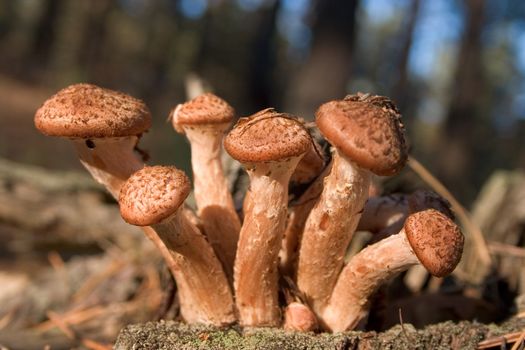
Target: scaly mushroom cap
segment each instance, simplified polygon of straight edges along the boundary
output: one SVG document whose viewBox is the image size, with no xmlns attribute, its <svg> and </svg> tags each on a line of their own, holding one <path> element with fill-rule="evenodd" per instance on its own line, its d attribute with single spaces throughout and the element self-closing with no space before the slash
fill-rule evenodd
<svg viewBox="0 0 525 350">
<path fill-rule="evenodd" d="M 452 220 L 454 220 L 455 216 L 451 209 L 450 203 L 445 199 L 436 193 L 432 191 L 424 190 L 418 190 L 411 194 L 408 199 L 408 205 L 410 213 L 414 213 L 428 209 L 435 209 L 442 213 L 448 217 Z"/>
<path fill-rule="evenodd" d="M 168 218 L 177 211 L 191 191 L 190 181 L 184 173 L 174 167 L 160 166 L 154 166 L 152 167 L 146 167 L 133 174 L 124 184 L 121 190 L 119 200 L 121 214 L 125 221 L 133 225 L 142 226 L 147 226 L 159 223 Z"/>
<path fill-rule="evenodd" d="M 448 275 L 452 272 L 459 262 L 463 251 L 464 238 L 459 227 L 452 220 L 442 213 L 434 209 L 428 209 L 410 215 L 405 222 L 404 229 L 409 242 L 415 254 L 423 266 L 434 276 L 441 277 Z"/>
<path fill-rule="evenodd" d="M 123 93 L 88 84 L 75 84 L 61 90 L 50 98 L 37 110 L 34 121 L 36 128 L 44 134 L 52 136 L 79 138 L 99 138 L 133 136 L 141 134 L 151 127 L 151 115 L 144 102 Z"/>
<path fill-rule="evenodd" d="M 405 165 L 408 157 L 403 125 L 398 110 L 388 98 L 380 96 L 371 96 L 367 94 L 348 95 L 344 100 L 331 101 L 322 105 L 316 112 L 316 122 L 320 131 L 331 144 L 339 149 L 359 166 L 369 170 L 378 175 L 393 175 L 399 172 Z"/>
<path fill-rule="evenodd" d="M 247 118 L 241 118 L 224 140 L 224 146 L 227 152 L 235 159 L 244 163 L 278 161 L 287 159 L 298 156 L 306 152 L 312 143 L 311 137 L 301 122 L 295 117 L 288 114 L 280 113 L 271 108 L 259 112 Z"/>
<path fill-rule="evenodd" d="M 183 126 L 201 125 L 227 124 L 231 123 L 234 117 L 234 109 L 224 100 L 211 93 L 205 93 L 183 104 L 178 105 L 171 113 L 170 116 L 173 126 L 177 132 L 184 133 Z"/>
</svg>

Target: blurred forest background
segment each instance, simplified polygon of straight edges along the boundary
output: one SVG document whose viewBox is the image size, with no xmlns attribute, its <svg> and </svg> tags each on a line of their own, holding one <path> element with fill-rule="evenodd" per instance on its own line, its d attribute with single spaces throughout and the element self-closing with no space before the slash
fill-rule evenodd
<svg viewBox="0 0 525 350">
<path fill-rule="evenodd" d="M 497 321 L 516 313 L 525 319 L 525 94 L 525 1 L 517 0 L 76 0 L 0 0 L 0 243 L 0 344 L 13 343 L 26 350 L 34 347 L 17 345 L 24 339 L 41 349 L 42 342 L 54 344 L 53 349 L 68 349 L 84 336 L 110 344 L 125 324 L 155 319 L 162 306 L 161 295 L 166 289 L 158 275 L 160 258 L 152 259 L 153 251 L 138 229 L 124 224 L 115 205 L 83 170 L 71 145 L 63 140 L 41 135 L 32 124 L 36 109 L 51 95 L 70 84 L 87 82 L 122 91 L 145 100 L 153 113 L 154 127 L 141 139 L 140 147 L 150 151 L 151 164 L 173 164 L 190 174 L 189 145 L 166 120 L 172 107 L 186 100 L 186 82 L 196 76 L 236 108 L 239 118 L 270 106 L 312 120 L 318 105 L 359 91 L 390 96 L 401 109 L 413 156 L 430 169 L 471 212 L 473 221 L 484 232 L 486 242 L 473 240 L 473 227 L 465 227 L 467 241 L 462 263 L 451 280 L 430 279 L 425 272 L 408 273 L 403 293 L 392 297 L 390 326 L 399 322 L 399 310 L 403 305 L 404 320 L 418 326 L 445 320 L 474 319 L 484 322 Z M 386 185 L 408 192 L 425 185 L 409 169 Z M 41 339 L 43 333 L 65 322 L 76 327 L 73 336 L 67 332 L 52 342 Z M 61 170 L 78 170 L 85 178 L 69 173 Z M 5 159 L 53 170 L 11 163 Z M 30 328 L 32 333 L 15 333 Z"/>
<path fill-rule="evenodd" d="M 269 106 L 310 119 L 321 103 L 360 91 L 391 96 L 403 112 L 413 154 L 426 165 L 467 205 L 472 201 L 483 183 L 495 169 L 524 168 L 525 159 L 525 2 L 518 0 L 485 1 L 481 0 L 318 0 L 117 0 L 78 1 L 58 0 L 0 0 L 0 157 L 58 169 L 80 168 L 75 154 L 64 141 L 40 136 L 33 127 L 33 113 L 43 101 L 56 91 L 72 83 L 88 82 L 123 91 L 145 100 L 154 114 L 155 126 L 141 143 L 151 151 L 152 163 L 173 164 L 189 170 L 189 147 L 166 121 L 170 108 L 185 100 L 185 81 L 190 74 L 196 74 L 236 108 L 240 117 Z"/>
</svg>

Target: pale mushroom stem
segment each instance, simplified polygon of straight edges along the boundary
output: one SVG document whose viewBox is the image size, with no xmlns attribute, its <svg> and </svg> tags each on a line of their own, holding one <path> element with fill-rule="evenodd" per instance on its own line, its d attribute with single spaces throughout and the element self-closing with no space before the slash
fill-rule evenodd
<svg viewBox="0 0 525 350">
<path fill-rule="evenodd" d="M 205 238 L 191 222 L 182 213 L 182 209 L 179 209 L 168 219 L 161 223 L 152 225 L 152 227 L 163 240 L 170 250 L 179 253 L 176 257 L 177 263 L 182 279 L 191 293 L 191 302 L 198 303 L 197 305 L 189 305 L 190 311 L 181 310 L 182 317 L 189 323 L 210 323 L 217 326 L 221 326 L 233 323 L 235 319 L 233 308 L 233 300 L 228 281 L 219 261 Z"/>
<path fill-rule="evenodd" d="M 398 274 L 419 262 L 411 247 L 403 230 L 399 233 L 388 237 L 364 249 L 352 258 L 342 271 L 336 284 L 329 302 L 322 312 L 320 317 L 324 327 L 331 331 L 338 332 L 355 329 L 361 325 L 368 315 L 370 298 L 380 286 Z"/>
<path fill-rule="evenodd" d="M 325 177 L 323 191 L 306 222 L 300 246 L 297 271 L 297 284 L 299 288 L 305 295 L 314 312 L 319 313 L 327 303 L 340 272 L 343 266 L 345 254 L 361 215 L 363 207 L 368 195 L 368 190 L 371 176 L 369 171 L 358 167 L 336 149 L 333 153 L 333 163 L 330 174 Z"/>
<path fill-rule="evenodd" d="M 185 127 L 185 133 L 191 144 L 191 160 L 194 177 L 194 192 L 199 216 L 202 221 L 206 235 L 230 279 L 232 275 L 237 245 L 241 224 L 235 209 L 232 197 L 229 191 L 226 179 L 223 172 L 221 161 L 222 132 L 215 127 L 201 127 L 197 128 Z"/>
<path fill-rule="evenodd" d="M 330 173 L 331 163 L 325 169 L 308 188 L 301 196 L 298 200 L 298 204 L 290 208 L 290 212 L 283 237 L 282 246 L 279 254 L 280 262 L 280 270 L 283 274 L 294 278 L 299 245 L 306 221 L 310 212 L 314 206 L 323 189 L 324 178 Z"/>
<path fill-rule="evenodd" d="M 121 186 L 131 174 L 143 168 L 145 164 L 132 152 L 138 140 L 137 136 L 89 140 L 79 139 L 74 139 L 74 144 L 80 160 L 96 181 L 104 185 L 114 198 L 118 198 Z"/>
<path fill-rule="evenodd" d="M 278 326 L 281 318 L 278 297 L 278 255 L 286 220 L 288 195 L 288 185 L 291 174 L 301 157 L 295 157 L 286 161 L 265 163 L 247 166 L 250 179 L 250 191 L 251 195 L 244 222 L 241 230 L 234 270 L 236 299 L 241 325 L 246 326 Z"/>
<path fill-rule="evenodd" d="M 126 137 L 107 139 L 96 139 L 88 141 L 84 139 L 74 139 L 73 142 L 81 162 L 97 182 L 101 183 L 117 200 L 123 183 L 133 174 L 144 167 L 144 164 L 136 155 L 133 150 L 138 140 L 137 136 Z M 154 229 L 150 227 L 142 227 L 147 238 L 151 240 L 158 249 L 176 280 L 178 289 L 181 309 L 181 313 L 188 319 L 194 319 L 193 314 L 198 315 L 199 305 L 193 299 L 194 292 L 191 290 L 186 282 L 179 263 L 180 257 L 177 253 L 170 251 Z"/>
</svg>

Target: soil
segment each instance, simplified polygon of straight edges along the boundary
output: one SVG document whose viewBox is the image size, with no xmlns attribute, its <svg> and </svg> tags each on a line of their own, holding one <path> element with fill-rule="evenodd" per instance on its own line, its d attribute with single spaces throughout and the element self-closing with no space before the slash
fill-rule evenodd
<svg viewBox="0 0 525 350">
<path fill-rule="evenodd" d="M 156 349 L 160 350 L 175 349 L 193 350 L 238 349 L 248 350 L 263 349 L 269 350 L 316 349 L 392 349 L 477 349 L 480 342 L 485 339 L 521 330 L 525 327 L 525 319 L 513 319 L 499 326 L 493 324 L 487 325 L 479 323 L 465 321 L 457 323 L 447 322 L 428 326 L 421 330 L 417 330 L 410 324 L 398 325 L 385 332 L 350 332 L 335 334 L 323 334 L 288 332 L 281 329 L 252 329 L 243 333 L 239 328 L 218 329 L 204 326 L 188 325 L 170 321 L 151 322 L 143 324 L 126 326 L 120 333 L 115 346 L 116 350 L 132 349 L 136 350 L 147 349 Z"/>
</svg>

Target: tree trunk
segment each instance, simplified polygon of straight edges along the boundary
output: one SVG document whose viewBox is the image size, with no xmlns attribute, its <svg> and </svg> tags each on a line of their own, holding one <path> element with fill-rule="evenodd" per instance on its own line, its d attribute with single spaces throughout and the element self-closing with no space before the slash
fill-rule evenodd
<svg viewBox="0 0 525 350">
<path fill-rule="evenodd" d="M 448 112 L 443 125 L 441 147 L 439 159 L 440 176 L 460 198 L 471 200 L 476 193 L 474 184 L 480 180 L 476 181 L 473 163 L 479 150 L 475 143 L 479 141 L 479 136 L 484 130 L 483 120 L 486 113 L 483 107 L 484 103 L 484 95 L 486 91 L 486 82 L 483 69 L 481 37 L 485 21 L 484 9 L 485 5 L 485 0 L 465 0 L 466 14 L 465 28 L 462 38 L 457 62 L 455 78 L 452 84 L 452 94 Z"/>
<path fill-rule="evenodd" d="M 319 105 L 330 100 L 343 98 L 347 92 L 347 85 L 351 75 L 353 46 L 356 29 L 356 11 L 359 0 L 319 0 L 315 2 L 313 14 L 315 14 L 314 24 L 312 28 L 313 38 L 309 56 L 303 66 L 292 80 L 288 89 L 290 93 L 287 98 L 286 110 L 310 120 Z"/>
<path fill-rule="evenodd" d="M 408 64 L 413 41 L 414 33 L 417 22 L 420 6 L 420 0 L 412 0 L 407 18 L 405 27 L 399 38 L 401 49 L 399 56 L 398 55 L 397 75 L 396 79 L 391 89 L 391 94 L 399 109 L 404 112 L 407 105 L 410 105 L 406 99 L 411 95 L 408 90 Z"/>
</svg>

